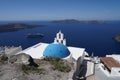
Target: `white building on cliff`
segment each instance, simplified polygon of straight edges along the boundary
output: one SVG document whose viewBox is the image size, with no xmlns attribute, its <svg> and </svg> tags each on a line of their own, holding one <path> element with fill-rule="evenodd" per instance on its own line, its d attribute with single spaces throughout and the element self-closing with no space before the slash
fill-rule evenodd
<svg viewBox="0 0 120 80">
<path fill-rule="evenodd" d="M 96 64 L 95 70 L 95 74 L 99 77 L 100 80 L 120 80 L 120 55 L 119 54 L 117 55 L 118 54 L 115 54 L 111 55 L 106 55 L 106 57 L 101 57 L 100 59 L 100 63 Z"/>
</svg>

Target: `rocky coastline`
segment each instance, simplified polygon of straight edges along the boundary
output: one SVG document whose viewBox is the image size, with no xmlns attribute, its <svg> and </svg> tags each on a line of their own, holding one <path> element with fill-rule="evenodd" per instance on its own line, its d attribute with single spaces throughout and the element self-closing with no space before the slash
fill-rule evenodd
<svg viewBox="0 0 120 80">
<path fill-rule="evenodd" d="M 117 35 L 113 37 L 117 42 L 120 42 L 120 34 Z"/>
<path fill-rule="evenodd" d="M 35 25 L 30 24 L 16 23 L 12 23 L 14 24 L 8 23 L 10 24 L 1 24 L 0 27 L 0 32 L 12 32 L 24 29 L 28 29 L 38 27 L 43 27 L 45 25 L 37 25 L 33 24 Z"/>
</svg>

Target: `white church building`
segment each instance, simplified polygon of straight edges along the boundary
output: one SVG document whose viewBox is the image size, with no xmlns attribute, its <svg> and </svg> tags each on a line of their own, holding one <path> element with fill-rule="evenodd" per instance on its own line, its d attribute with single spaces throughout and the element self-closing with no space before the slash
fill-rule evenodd
<svg viewBox="0 0 120 80">
<path fill-rule="evenodd" d="M 85 48 L 80 48 L 76 47 L 66 46 L 66 38 L 65 40 L 64 35 L 60 30 L 56 35 L 55 39 L 54 37 L 54 42 L 49 44 L 50 43 L 41 43 L 41 42 L 26 49 L 18 53 L 24 53 L 29 54 L 32 58 L 37 59 L 41 59 L 45 57 L 56 57 L 64 59 L 66 59 L 66 60 L 72 57 L 72 60 L 76 61 L 76 59 L 77 61 L 79 57 L 82 57 L 82 60 L 86 54 L 88 57 L 88 54 L 85 50 Z"/>
</svg>

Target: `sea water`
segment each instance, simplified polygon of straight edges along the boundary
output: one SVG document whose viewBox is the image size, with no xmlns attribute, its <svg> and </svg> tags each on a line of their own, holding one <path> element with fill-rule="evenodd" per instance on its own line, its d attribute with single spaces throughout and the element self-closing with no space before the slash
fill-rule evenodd
<svg viewBox="0 0 120 80">
<path fill-rule="evenodd" d="M 120 52 L 120 43 L 116 42 L 113 38 L 115 35 L 120 34 L 120 21 L 105 21 L 107 22 L 103 24 L 95 23 L 97 24 L 93 24 L 73 23 L 54 23 L 50 21 L 1 21 L 0 24 L 15 23 L 35 24 L 41 25 L 45 25 L 46 26 L 42 27 L 37 26 L 39 27 L 29 29 L 25 29 L 13 32 L 6 32 L 0 33 L 0 46 L 22 46 L 23 48 L 24 49 L 40 42 L 48 43 L 52 43 L 53 42 L 57 32 L 60 30 L 63 32 L 67 42 L 67 46 L 72 46 L 85 48 L 86 50 L 89 54 L 94 53 L 94 55 L 99 56 L 105 56 L 107 54 L 119 54 Z M 42 38 L 28 38 L 25 36 L 29 33 L 39 33 L 44 34 L 44 37 Z"/>
</svg>

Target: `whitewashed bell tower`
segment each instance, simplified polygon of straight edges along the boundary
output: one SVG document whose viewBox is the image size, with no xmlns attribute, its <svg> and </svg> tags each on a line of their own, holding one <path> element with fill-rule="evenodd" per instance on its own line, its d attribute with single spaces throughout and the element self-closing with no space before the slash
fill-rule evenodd
<svg viewBox="0 0 120 80">
<path fill-rule="evenodd" d="M 54 39 L 54 43 L 60 43 L 64 45 L 66 45 L 66 39 L 64 39 L 64 35 L 63 32 L 62 34 L 60 30 L 56 35 L 56 37 Z"/>
</svg>

